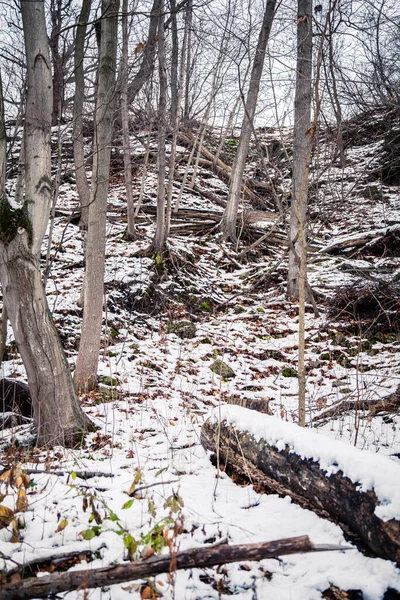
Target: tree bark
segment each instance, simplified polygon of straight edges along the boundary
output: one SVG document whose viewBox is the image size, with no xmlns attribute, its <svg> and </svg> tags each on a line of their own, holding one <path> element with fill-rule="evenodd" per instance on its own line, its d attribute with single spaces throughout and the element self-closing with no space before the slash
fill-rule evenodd
<svg viewBox="0 0 400 600">
<path fill-rule="evenodd" d="M 128 0 L 123 0 L 122 9 L 122 45 L 121 68 L 121 114 L 124 158 L 124 177 L 127 207 L 127 225 L 126 240 L 130 241 L 134 240 L 136 236 L 135 229 L 135 211 L 133 198 L 132 181 L 132 169 L 130 147 L 129 124 L 128 101 L 128 4 Z"/>
<path fill-rule="evenodd" d="M 95 150 L 93 162 L 92 188 L 90 197 L 84 292 L 84 311 L 81 338 L 75 374 L 75 384 L 79 390 L 93 390 L 97 385 L 97 371 L 100 348 L 103 308 L 107 200 L 110 170 L 110 159 L 113 125 L 117 37 L 119 0 L 102 0 L 101 36 L 96 113 L 95 118 Z"/>
<path fill-rule="evenodd" d="M 6 178 L 6 160 L 7 156 L 6 147 L 6 135 L 5 118 L 4 103 L 1 72 L 0 70 L 0 197 L 4 197 L 6 192 L 5 188 Z"/>
<path fill-rule="evenodd" d="M 313 138 L 311 128 L 312 73 L 312 0 L 298 0 L 297 33 L 297 57 L 295 103 L 294 110 L 293 157 L 292 200 L 290 219 L 290 232 L 288 280 L 287 293 L 288 297 L 299 298 L 300 267 L 301 257 L 301 245 L 300 236 L 306 237 L 306 217 L 308 194 L 308 173 L 310 157 L 310 146 Z"/>
<path fill-rule="evenodd" d="M 132 104 L 132 103 L 150 76 L 153 70 L 157 47 L 157 34 L 161 0 L 154 0 L 150 13 L 150 19 L 147 40 L 144 46 L 142 60 L 139 69 L 137 73 L 129 85 L 128 92 L 129 103 Z"/>
<path fill-rule="evenodd" d="M 264 62 L 267 45 L 275 12 L 276 0 L 267 0 L 261 29 L 259 37 L 252 69 L 245 107 L 245 112 L 243 120 L 240 138 L 233 166 L 228 201 L 221 223 L 221 230 L 225 238 L 235 242 L 237 238 L 236 228 L 237 216 L 241 193 L 243 176 L 252 130 L 257 103 L 259 88 Z"/>
<path fill-rule="evenodd" d="M 156 253 L 161 253 L 164 248 L 166 236 L 165 195 L 166 197 L 165 182 L 166 160 L 166 101 L 167 83 L 165 59 L 164 4 L 164 0 L 160 0 L 160 8 L 158 34 L 158 51 L 159 81 L 158 142 L 157 167 L 158 171 L 157 194 L 157 221 L 154 242 L 154 249 Z"/>
<path fill-rule="evenodd" d="M 169 572 L 180 569 L 202 568 L 242 561 L 256 561 L 268 558 L 275 558 L 286 555 L 322 551 L 343 550 L 338 546 L 314 546 L 306 535 L 297 537 L 255 544 L 247 544 L 230 546 L 226 544 L 203 548 L 196 548 L 180 552 L 172 556 L 159 556 L 140 562 L 133 562 L 107 567 L 72 571 L 65 573 L 58 573 L 38 578 L 32 578 L 18 582 L 4 585 L 1 590 L 3 600 L 25 600 L 46 596 L 50 593 L 56 594 L 69 590 L 97 588 L 140 579 L 144 579 L 165 572 Z"/>
<path fill-rule="evenodd" d="M 6 139 L 5 116 L 1 72 L 0 70 L 0 198 L 5 197 L 6 192 L 5 188 L 6 178 Z M 6 347 L 7 333 L 7 320 L 8 322 L 7 311 L 3 300 L 0 321 L 0 365 L 2 363 Z"/>
<path fill-rule="evenodd" d="M 28 234 L 23 228 L 9 243 L 0 243 L 0 279 L 2 283 L 5 304 L 17 345 L 27 373 L 34 414 L 34 419 L 37 430 L 37 442 L 39 446 L 72 445 L 79 443 L 84 431 L 92 428 L 90 422 L 81 410 L 74 388 L 69 366 L 65 357 L 58 334 L 54 326 L 47 304 L 42 283 L 38 256 L 31 253 L 29 246 Z"/>
<path fill-rule="evenodd" d="M 45 24 L 44 3 L 22 0 L 21 6 L 28 71 L 28 85 L 27 106 L 25 122 L 26 208 L 13 210 L 5 198 L 0 203 L 0 278 L 3 290 L 3 298 L 28 378 L 39 445 L 69 444 L 78 442 L 83 430 L 90 426 L 90 422 L 81 410 L 73 385 L 69 367 L 48 309 L 40 272 L 39 259 L 41 245 L 48 221 L 51 196 L 50 145 L 50 132 L 52 109 L 52 86 L 49 51 Z"/>
<path fill-rule="evenodd" d="M 74 162 L 76 182 L 79 198 L 81 212 L 80 219 L 80 225 L 82 229 L 86 230 L 88 225 L 88 219 L 90 196 L 90 188 L 85 169 L 84 143 L 83 130 L 83 110 L 85 95 L 84 67 L 85 42 L 87 27 L 87 23 L 89 19 L 91 7 L 91 0 L 82 0 L 82 5 L 77 27 L 75 42 L 74 67 L 75 83 L 75 91 L 73 107 L 73 144 Z"/>
<path fill-rule="evenodd" d="M 359 490 L 359 485 L 353 482 L 340 471 L 328 477 L 317 462 L 300 456 L 287 447 L 283 450 L 278 450 L 263 439 L 257 440 L 248 432 L 237 430 L 224 421 L 220 423 L 207 421 L 202 427 L 201 442 L 205 448 L 218 453 L 220 463 L 229 465 L 233 470 L 248 477 L 253 483 L 257 483 L 269 491 L 284 496 L 289 495 L 293 501 L 340 525 L 345 533 L 356 535 L 365 547 L 370 549 L 378 556 L 400 563 L 400 521 L 392 519 L 388 521 L 381 520 L 374 514 L 379 502 L 373 490 L 363 492 Z"/>
<path fill-rule="evenodd" d="M 52 83 L 50 59 L 44 15 L 39 2 L 33 2 L 22 0 L 21 5 L 27 63 L 28 85 L 24 134 L 25 156 L 25 195 L 28 210 L 32 223 L 32 251 L 34 255 L 39 253 L 48 222 L 52 196 L 50 140 L 52 109 Z"/>
</svg>

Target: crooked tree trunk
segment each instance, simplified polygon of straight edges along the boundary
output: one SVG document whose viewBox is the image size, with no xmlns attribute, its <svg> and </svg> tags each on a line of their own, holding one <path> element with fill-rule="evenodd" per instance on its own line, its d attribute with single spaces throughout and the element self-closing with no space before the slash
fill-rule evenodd
<svg viewBox="0 0 400 600">
<path fill-rule="evenodd" d="M 245 112 L 237 151 L 232 169 L 232 174 L 227 205 L 221 223 L 221 230 L 225 238 L 235 242 L 237 238 L 236 228 L 237 216 L 241 194 L 243 174 L 247 157 L 257 103 L 259 88 L 264 62 L 267 45 L 270 34 L 276 6 L 276 0 L 267 0 L 261 29 L 259 37 L 252 69 L 245 107 Z"/>
<path fill-rule="evenodd" d="M 25 127 L 26 197 L 27 201 L 25 209 L 13 210 L 4 197 L 0 204 L 0 274 L 4 301 L 28 378 L 39 445 L 47 445 L 76 443 L 83 430 L 91 426 L 90 422 L 82 412 L 75 392 L 69 367 L 62 349 L 59 337 L 53 323 L 48 309 L 40 272 L 39 258 L 41 245 L 48 221 L 51 197 L 50 144 L 50 132 L 52 109 L 52 86 L 49 51 L 47 38 L 43 3 L 23 0 L 21 4 L 28 72 L 28 88 Z"/>
<path fill-rule="evenodd" d="M 400 566 L 400 521 L 393 518 L 389 520 L 380 519 L 374 510 L 381 505 L 373 489 L 366 491 L 360 491 L 360 485 L 339 471 L 328 476 L 319 463 L 295 453 L 284 436 L 285 423 L 279 422 L 279 447 L 283 444 L 284 448 L 278 450 L 276 446 L 265 439 L 257 439 L 248 432 L 235 428 L 222 419 L 221 423 L 208 421 L 202 426 L 201 441 L 203 446 L 218 455 L 220 464 L 225 464 L 268 491 L 283 496 L 289 495 L 297 504 L 337 523 L 351 537 L 357 536 L 363 545 L 379 556 L 396 562 Z M 259 414 L 259 421 L 265 423 L 265 437 L 271 440 L 276 421 L 274 417 Z M 314 436 L 313 445 L 316 456 L 320 452 L 319 443 L 323 448 L 324 438 L 312 432 L 304 432 L 305 435 Z M 387 467 L 382 460 L 381 468 L 392 468 L 392 476 L 400 469 L 387 458 Z M 238 411 L 248 411 L 244 408 L 229 407 L 228 411 L 238 419 Z M 288 440 L 293 439 L 292 424 L 287 424 Z M 363 452 L 350 447 L 348 452 L 359 453 Z"/>
<path fill-rule="evenodd" d="M 78 22 L 75 43 L 74 65 L 75 85 L 75 91 L 73 109 L 73 147 L 75 174 L 81 212 L 80 221 L 80 225 L 82 229 L 87 230 L 90 195 L 90 189 L 85 169 L 84 143 L 83 130 L 83 110 L 85 95 L 84 68 L 84 62 L 85 42 L 87 27 L 87 23 L 89 19 L 91 7 L 91 0 L 83 0 L 80 14 Z"/>
<path fill-rule="evenodd" d="M 93 390 L 97 385 L 97 371 L 101 340 L 104 292 L 104 275 L 106 228 L 107 199 L 109 183 L 111 146 L 113 126 L 117 37 L 119 0 L 102 0 L 101 36 L 96 112 L 95 119 L 95 131 L 92 184 L 89 211 L 84 292 L 84 311 L 81 338 L 75 374 L 75 384 L 79 390 Z"/>
</svg>

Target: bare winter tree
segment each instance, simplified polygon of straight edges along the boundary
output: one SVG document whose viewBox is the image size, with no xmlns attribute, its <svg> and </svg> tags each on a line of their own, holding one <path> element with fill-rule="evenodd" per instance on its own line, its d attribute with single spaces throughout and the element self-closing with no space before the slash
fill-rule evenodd
<svg viewBox="0 0 400 600">
<path fill-rule="evenodd" d="M 160 8 L 158 34 L 158 55 L 159 77 L 159 96 L 158 127 L 158 157 L 157 162 L 158 174 L 157 197 L 157 219 L 156 230 L 153 244 L 155 253 L 162 252 L 166 239 L 166 226 L 165 203 L 166 192 L 165 187 L 166 153 L 165 143 L 166 141 L 166 118 L 167 114 L 166 107 L 167 82 L 165 58 L 165 38 L 164 23 L 165 19 L 164 12 L 164 0 L 160 0 Z"/>
<path fill-rule="evenodd" d="M 131 241 L 136 238 L 135 229 L 135 215 L 132 185 L 132 169 L 130 147 L 129 122 L 128 101 L 128 12 L 128 0 L 123 0 L 122 7 L 122 50 L 120 71 L 121 99 L 121 115 L 124 157 L 124 175 L 127 206 L 127 229 L 125 237 L 126 241 Z"/>
<path fill-rule="evenodd" d="M 274 16 L 276 4 L 276 0 L 267 0 L 264 13 L 263 21 L 259 36 L 255 55 L 251 73 L 250 80 L 245 106 L 245 112 L 243 120 L 239 142 L 233 166 L 227 205 L 224 212 L 221 224 L 221 230 L 225 238 L 236 242 L 236 224 L 241 192 L 242 180 L 253 126 L 253 122 L 255 114 L 260 83 L 264 62 L 266 50 Z"/>
<path fill-rule="evenodd" d="M 107 199 L 109 183 L 111 146 L 113 127 L 118 22 L 119 0 L 102 0 L 100 51 L 95 120 L 93 170 L 91 193 L 89 207 L 84 294 L 84 313 L 79 351 L 75 374 L 75 382 L 78 389 L 91 390 L 97 386 L 97 371 L 100 348 L 103 310 Z"/>
<path fill-rule="evenodd" d="M 287 292 L 288 296 L 298 299 L 299 295 L 301 240 L 301 235 L 306 235 L 305 229 L 308 192 L 308 174 L 310 155 L 310 145 L 312 140 L 311 121 L 312 77 L 312 0 L 298 0 L 297 33 L 297 56 L 295 102 L 294 107 L 293 156 L 292 199 L 290 221 L 290 237 L 288 283 Z"/>
<path fill-rule="evenodd" d="M 75 87 L 75 91 L 73 107 L 73 144 L 74 160 L 76 183 L 78 192 L 81 211 L 80 224 L 83 229 L 87 229 L 90 195 L 90 188 L 85 169 L 84 141 L 83 132 L 83 110 L 85 95 L 84 64 L 85 41 L 92 0 L 82 0 L 82 6 L 78 21 L 75 42 L 74 65 Z"/>
<path fill-rule="evenodd" d="M 26 52 L 28 87 L 25 123 L 26 201 L 23 208 L 13 208 L 4 196 L 0 203 L 0 277 L 3 290 L 3 298 L 28 378 L 39 445 L 49 445 L 75 443 L 90 422 L 82 412 L 75 392 L 69 366 L 66 360 L 60 341 L 49 312 L 42 283 L 39 262 L 41 246 L 48 222 L 51 198 L 50 137 L 52 110 L 52 80 L 43 2 L 22 0 L 21 9 Z"/>
<path fill-rule="evenodd" d="M 298 371 L 299 393 L 299 425 L 305 427 L 305 367 L 304 360 L 305 338 L 305 317 L 307 249 L 306 215 L 307 209 L 309 168 L 313 135 L 313 129 L 311 125 L 312 77 L 312 0 L 298 0 L 297 29 L 297 57 L 294 120 L 293 145 L 292 201 L 290 216 L 288 285 L 287 292 L 288 296 L 299 300 L 299 348 Z"/>
</svg>

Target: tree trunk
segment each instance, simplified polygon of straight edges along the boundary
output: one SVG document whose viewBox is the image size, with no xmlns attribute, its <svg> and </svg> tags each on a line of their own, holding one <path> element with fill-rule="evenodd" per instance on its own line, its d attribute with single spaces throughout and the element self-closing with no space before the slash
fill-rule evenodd
<svg viewBox="0 0 400 600">
<path fill-rule="evenodd" d="M 0 73 L 0 198 L 5 197 L 6 191 L 5 192 L 6 172 L 6 137 L 5 118 L 3 94 L 1 71 Z M 2 363 L 6 346 L 7 334 L 7 320 L 8 322 L 7 311 L 3 300 L 2 310 L 0 320 L 0 365 Z"/>
<path fill-rule="evenodd" d="M 87 230 L 90 196 L 90 189 L 85 169 L 84 143 L 83 132 L 83 108 L 85 96 L 84 69 L 85 37 L 86 39 L 87 24 L 90 14 L 92 0 L 82 0 L 82 5 L 77 27 L 75 42 L 74 67 L 75 83 L 75 91 L 73 109 L 73 144 L 74 162 L 76 182 L 79 198 L 81 212 L 80 221 L 81 228 Z"/>
<path fill-rule="evenodd" d="M 158 116 L 159 120 L 158 129 L 158 157 L 157 162 L 158 174 L 157 197 L 157 221 L 154 242 L 154 249 L 156 253 L 162 252 L 166 239 L 165 190 L 166 151 L 165 147 L 166 133 L 166 97 L 167 83 L 165 61 L 164 4 L 164 0 L 160 0 L 160 8 L 158 34 L 158 52 L 159 74 L 159 107 Z"/>
<path fill-rule="evenodd" d="M 1 72 L 0 73 L 0 197 L 5 197 L 6 169 L 6 160 L 7 156 L 6 147 L 6 133 L 5 120 L 4 103 Z"/>
<path fill-rule="evenodd" d="M 167 193 L 166 222 L 166 236 L 168 237 L 170 229 L 172 205 L 173 184 L 175 176 L 176 150 L 180 120 L 180 116 L 184 79 L 186 67 L 187 44 L 189 19 L 188 18 L 188 8 L 186 12 L 184 32 L 179 70 L 179 79 L 175 83 L 173 79 L 178 76 L 178 64 L 176 66 L 176 73 L 173 78 L 171 72 L 171 114 L 172 138 L 169 165 Z M 171 16 L 172 20 L 172 27 L 175 32 L 173 36 L 173 59 L 178 63 L 178 56 L 179 54 L 176 15 L 173 11 Z M 176 10 L 175 0 L 171 0 L 171 10 Z"/>
<path fill-rule="evenodd" d="M 53 100 L 52 123 L 53 125 L 57 125 L 62 116 L 62 111 L 64 96 L 64 89 L 63 58 L 60 54 L 59 42 L 62 23 L 62 0 L 51 0 L 50 5 L 50 15 L 52 26 L 51 34 L 49 39 L 49 43 L 51 52 L 53 69 Z"/>
<path fill-rule="evenodd" d="M 279 450 L 264 439 L 257 439 L 247 431 L 239 430 L 223 421 L 215 423 L 208 421 L 202 426 L 201 443 L 205 448 L 217 453 L 221 465 L 225 464 L 271 493 L 277 493 L 283 497 L 289 495 L 293 501 L 340 525 L 344 531 L 352 537 L 357 536 L 363 545 L 379 556 L 400 563 L 400 521 L 393 519 L 385 521 L 376 515 L 375 510 L 380 504 L 374 490 L 361 491 L 358 483 L 345 476 L 339 471 L 328 476 L 319 463 L 295 453 L 283 437 L 280 443 L 284 448 Z M 266 415 L 259 415 L 259 420 L 265 422 L 266 437 L 270 435 L 273 425 L 269 426 L 266 420 L 271 419 L 272 423 L 275 419 Z M 314 434 L 313 447 L 318 456 L 318 444 L 324 445 L 324 437 Z M 237 411 L 248 411 L 244 408 L 232 407 L 237 418 Z M 280 436 L 285 423 L 279 422 Z M 288 440 L 293 435 L 288 424 Z M 389 468 L 392 462 L 387 458 Z M 354 452 L 364 452 L 349 448 Z"/>
<path fill-rule="evenodd" d="M 184 98 L 184 112 L 183 117 L 186 122 L 189 119 L 190 113 L 190 80 L 192 69 L 191 59 L 192 43 L 192 32 L 193 10 L 193 0 L 188 0 L 187 9 L 187 15 L 188 41 L 187 47 L 186 68 L 185 93 Z"/>
<path fill-rule="evenodd" d="M 262 73 L 267 45 L 275 12 L 276 0 L 267 0 L 263 21 L 259 37 L 252 69 L 247 97 L 245 105 L 245 110 L 239 142 L 232 170 L 232 175 L 227 205 L 221 223 L 221 230 L 225 238 L 235 242 L 237 238 L 236 229 L 237 216 L 241 193 L 243 174 L 247 157 L 257 102 L 260 82 Z"/>
<path fill-rule="evenodd" d="M 8 243 L 0 243 L 0 278 L 2 283 L 5 304 L 18 348 L 26 370 L 33 407 L 35 424 L 37 429 L 37 442 L 39 446 L 72 445 L 79 443 L 84 431 L 92 428 L 89 421 L 82 412 L 75 392 L 69 366 L 64 354 L 60 341 L 49 312 L 42 283 L 38 256 L 31 253 L 29 246 L 28 233 L 23 229 Z"/>
<path fill-rule="evenodd" d="M 52 84 L 50 60 L 46 29 L 44 19 L 43 8 L 39 8 L 40 3 L 23 0 L 21 4 L 27 62 L 28 78 L 28 88 L 26 106 L 26 114 L 24 132 L 25 156 L 25 196 L 30 217 L 32 221 L 32 255 L 40 254 L 41 245 L 47 227 L 52 196 L 51 167 L 50 140 L 52 108 Z"/>
<path fill-rule="evenodd" d="M 119 0 L 103 0 L 102 5 L 101 34 L 95 128 L 92 186 L 90 198 L 84 293 L 84 311 L 81 338 L 75 374 L 75 384 L 79 390 L 91 390 L 97 386 L 97 371 L 100 348 L 103 310 L 107 199 L 109 182 L 111 145 L 113 126 L 117 37 Z"/>
<path fill-rule="evenodd" d="M 157 46 L 157 34 L 158 24 L 161 2 L 161 0 L 154 0 L 150 13 L 150 19 L 147 40 L 144 46 L 142 61 L 139 70 L 133 79 L 129 84 L 128 93 L 129 103 L 131 104 L 150 77 L 153 70 Z"/>
<path fill-rule="evenodd" d="M 288 283 L 287 296 L 299 299 L 299 294 L 301 245 L 300 238 L 303 234 L 306 239 L 306 218 L 308 191 L 308 173 L 310 157 L 310 145 L 312 141 L 311 128 L 312 72 L 312 0 L 298 0 L 297 35 L 297 53 L 296 84 L 294 114 L 293 161 L 292 196 L 292 201 L 290 219 L 290 231 Z"/>
<path fill-rule="evenodd" d="M 23 0 L 21 4 L 28 72 L 28 90 L 25 129 L 26 193 L 28 215 L 25 209 L 12 209 L 7 200 L 3 199 L 0 206 L 0 279 L 2 284 L 4 301 L 28 378 L 39 445 L 48 445 L 77 443 L 84 430 L 92 426 L 81 410 L 74 388 L 69 367 L 62 349 L 60 340 L 49 313 L 41 278 L 39 260 L 41 243 L 48 223 L 51 194 L 50 147 L 50 132 L 52 109 L 52 86 L 49 51 L 47 38 L 43 3 Z"/>
<path fill-rule="evenodd" d="M 123 0 L 122 9 L 122 45 L 121 68 L 121 114 L 124 158 L 124 176 L 127 206 L 127 224 L 126 241 L 132 241 L 136 238 L 135 227 L 134 206 L 132 184 L 132 171 L 130 147 L 129 124 L 128 101 L 128 18 L 127 14 L 128 10 L 128 0 Z"/>
</svg>

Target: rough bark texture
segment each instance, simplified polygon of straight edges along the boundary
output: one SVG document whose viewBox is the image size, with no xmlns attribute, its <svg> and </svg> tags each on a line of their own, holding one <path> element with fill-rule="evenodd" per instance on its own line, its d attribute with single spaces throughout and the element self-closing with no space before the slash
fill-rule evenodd
<svg viewBox="0 0 400 600">
<path fill-rule="evenodd" d="M 86 427 L 90 427 L 90 422 L 82 412 L 73 385 L 70 370 L 49 312 L 40 273 L 39 258 L 41 244 L 48 222 L 51 196 L 50 145 L 50 128 L 52 108 L 52 87 L 48 46 L 43 3 L 23 0 L 21 4 L 28 69 L 28 89 L 25 128 L 26 190 L 29 215 L 20 209 L 13 211 L 5 198 L 0 203 L 0 276 L 3 292 L 3 299 L 28 378 L 39 445 L 69 444 L 77 442 L 77 438 Z"/>
<path fill-rule="evenodd" d="M 113 123 L 113 111 L 115 88 L 116 55 L 119 0 L 102 0 L 101 37 L 96 114 L 95 119 L 95 143 L 94 148 L 92 185 L 89 209 L 84 296 L 84 311 L 81 338 L 75 376 L 75 383 L 79 389 L 94 389 L 97 384 L 97 371 L 101 337 L 104 293 L 104 272 L 107 204 L 110 168 L 110 158 Z"/>
<path fill-rule="evenodd" d="M 289 495 L 293 501 L 340 525 L 348 533 L 355 534 L 365 546 L 381 557 L 394 561 L 400 566 L 400 522 L 395 520 L 382 521 L 374 513 L 376 507 L 379 503 L 374 491 L 363 492 L 358 490 L 356 484 L 339 472 L 328 477 L 320 468 L 319 464 L 309 459 L 304 459 L 288 449 L 279 451 L 263 440 L 257 441 L 251 434 L 237 430 L 223 422 L 213 424 L 208 420 L 202 427 L 201 438 L 202 446 L 214 452 L 219 451 L 220 464 L 229 464 L 235 471 L 247 476 L 254 482 L 258 482 L 271 491 L 283 496 Z"/>
<path fill-rule="evenodd" d="M 32 221 L 33 241 L 32 250 L 35 255 L 40 252 L 41 244 L 47 227 L 52 196 L 51 181 L 51 170 L 50 139 L 52 108 L 52 82 L 50 58 L 45 24 L 43 3 L 24 0 L 20 3 L 24 32 L 27 67 L 28 90 L 27 95 L 24 135 L 26 163 L 25 168 L 25 191 L 29 213 Z"/>
<path fill-rule="evenodd" d="M 80 224 L 83 229 L 87 229 L 90 195 L 90 189 L 85 169 L 84 143 L 83 130 L 83 110 L 85 94 L 84 73 L 84 58 L 86 31 L 91 8 L 91 0 L 83 0 L 76 33 L 74 61 L 75 91 L 73 109 L 73 145 L 74 161 L 76 182 L 81 210 Z"/>
<path fill-rule="evenodd" d="M 211 567 L 215 565 L 224 564 L 241 561 L 256 561 L 267 558 L 274 558 L 285 555 L 300 553 L 338 549 L 338 547 L 314 547 L 307 536 L 303 536 L 255 544 L 238 545 L 234 546 L 224 545 L 205 548 L 197 548 L 177 553 L 175 556 L 158 556 L 145 561 L 128 563 L 102 568 L 71 571 L 66 573 L 59 573 L 5 585 L 0 590 L 2 600 L 25 600 L 59 593 L 70 590 L 93 588 L 142 579 L 162 573 L 180 569 Z"/>
<path fill-rule="evenodd" d="M 228 201 L 221 224 L 221 229 L 224 237 L 232 241 L 236 241 L 236 227 L 237 215 L 241 194 L 243 175 L 251 136 L 253 123 L 257 102 L 260 82 L 262 73 L 267 45 L 275 12 L 276 0 L 267 0 L 264 16 L 252 69 L 248 92 L 245 107 L 245 112 L 237 151 L 232 169 L 232 173 Z"/>
<path fill-rule="evenodd" d="M 306 238 L 306 217 L 308 193 L 308 172 L 310 157 L 310 146 L 312 139 L 311 128 L 312 70 L 312 0 L 298 0 L 297 29 L 297 57 L 295 103 L 294 108 L 293 155 L 292 201 L 290 219 L 290 239 L 288 281 L 287 296 L 299 299 L 299 293 L 301 245 L 300 240 L 301 234 Z"/>
<path fill-rule="evenodd" d="M 0 279 L 2 283 L 5 304 L 22 360 L 26 369 L 33 406 L 39 445 L 70 445 L 78 442 L 78 435 L 90 426 L 89 421 L 82 412 L 75 392 L 69 366 L 66 360 L 60 341 L 49 312 L 42 283 L 38 258 L 31 253 L 28 244 L 28 234 L 23 230 L 8 244 L 0 243 Z"/>
</svg>

